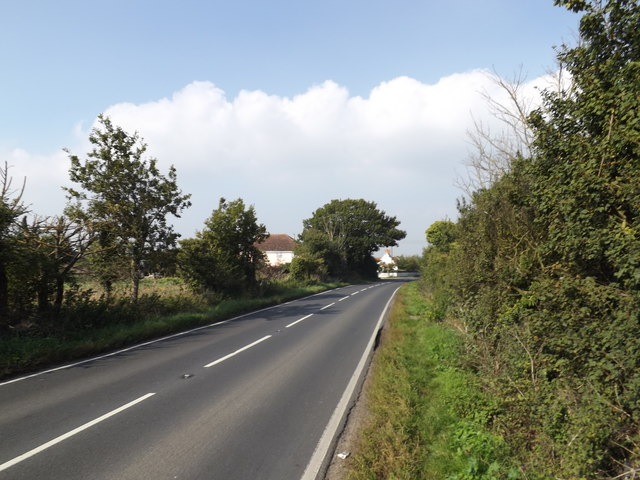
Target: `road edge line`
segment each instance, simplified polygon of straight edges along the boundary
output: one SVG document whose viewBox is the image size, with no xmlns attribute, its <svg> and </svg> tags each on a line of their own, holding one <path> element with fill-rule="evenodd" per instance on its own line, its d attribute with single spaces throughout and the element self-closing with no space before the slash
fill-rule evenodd
<svg viewBox="0 0 640 480">
<path fill-rule="evenodd" d="M 352 377 L 349 382 L 325 429 L 303 474 L 300 480 L 318 480 L 320 472 L 324 472 L 328 466 L 329 462 L 329 452 L 334 449 L 340 427 L 344 424 L 347 412 L 353 400 L 355 391 L 360 381 L 365 368 L 368 364 L 379 332 L 386 317 L 390 306 L 400 288 L 401 287 L 397 287 L 392 294 L 386 304 L 378 320 L 378 322 Z"/>
</svg>

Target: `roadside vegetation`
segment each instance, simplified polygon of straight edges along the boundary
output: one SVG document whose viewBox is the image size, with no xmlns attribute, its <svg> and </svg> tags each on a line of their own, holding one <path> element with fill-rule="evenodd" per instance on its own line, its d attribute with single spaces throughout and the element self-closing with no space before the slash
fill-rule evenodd
<svg viewBox="0 0 640 480">
<path fill-rule="evenodd" d="M 22 325 L 11 334 L 0 337 L 0 378 L 106 352 L 170 334 L 213 323 L 239 315 L 339 286 L 339 282 L 302 285 L 289 282 L 272 282 L 259 294 L 214 299 L 194 293 L 183 280 L 176 278 L 148 279 L 140 281 L 140 296 L 137 302 L 131 302 L 126 284 L 118 283 L 113 286 L 112 300 L 106 304 L 95 292 L 84 297 L 81 303 L 63 311 L 55 323 L 49 324 L 42 321 L 36 325 Z"/>
<path fill-rule="evenodd" d="M 511 463 L 509 447 L 502 437 L 491 432 L 489 427 L 497 406 L 494 400 L 483 392 L 480 381 L 468 362 L 465 350 L 465 336 L 451 324 L 444 321 L 441 311 L 421 282 L 411 282 L 400 289 L 372 369 L 370 386 L 365 395 L 369 413 L 352 456 L 348 460 L 347 480 L 361 480 L 378 478 L 403 480 L 418 479 L 448 479 L 452 480 L 508 478 L 516 478 L 517 471 Z"/>
<path fill-rule="evenodd" d="M 113 124 L 109 118 L 100 114 L 89 138 L 92 149 L 83 158 L 68 151 L 70 162 L 69 177 L 75 186 L 65 188 L 69 201 L 62 215 L 43 218 L 30 211 L 23 199 L 24 183 L 15 185 L 7 164 L 0 166 L 0 377 L 104 352 L 185 329 L 206 324 L 330 288 L 347 281 L 360 281 L 376 278 L 377 265 L 370 254 L 382 247 L 395 246 L 406 234 L 397 228 L 400 222 L 364 199 L 334 200 L 315 211 L 310 219 L 304 220 L 294 263 L 284 266 L 270 266 L 259 246 L 268 236 L 266 226 L 258 222 L 253 204 L 247 207 L 240 198 L 231 201 L 221 198 L 194 238 L 180 239 L 169 221 L 191 205 L 188 195 L 180 191 L 174 166 L 165 175 L 158 170 L 156 159 L 145 156 L 147 146 L 137 133 L 132 134 Z"/>
<path fill-rule="evenodd" d="M 579 45 L 558 49 L 559 68 L 565 80 L 542 93 L 542 105 L 529 112 L 519 101 L 517 87 L 508 87 L 516 108 L 496 108 L 510 129 L 508 137 L 494 138 L 480 130 L 475 137 L 480 148 L 472 163 L 474 175 L 468 198 L 460 202 L 458 220 L 436 222 L 427 229 L 428 247 L 424 255 L 424 278 L 438 310 L 464 332 L 466 357 L 483 391 L 493 402 L 489 432 L 505 440 L 520 479 L 637 479 L 640 474 L 640 172 L 640 4 L 636 1 L 559 1 L 555 3 L 581 14 Z"/>
</svg>

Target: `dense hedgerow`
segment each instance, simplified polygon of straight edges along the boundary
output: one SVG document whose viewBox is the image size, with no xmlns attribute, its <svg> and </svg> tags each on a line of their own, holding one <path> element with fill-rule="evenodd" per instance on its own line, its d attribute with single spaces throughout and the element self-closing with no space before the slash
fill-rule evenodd
<svg viewBox="0 0 640 480">
<path fill-rule="evenodd" d="M 530 157 L 515 156 L 509 171 L 489 187 L 475 192 L 460 205 L 458 222 L 437 222 L 427 232 L 431 245 L 425 252 L 425 276 L 449 310 L 467 329 L 469 350 L 487 391 L 500 401 L 493 428 L 509 442 L 525 478 L 633 478 L 640 467 L 640 176 L 640 6 L 636 0 L 613 0 L 606 2 L 564 0 L 555 2 L 582 14 L 579 46 L 572 48 L 563 47 L 557 56 L 563 69 L 571 75 L 570 89 L 543 92 L 543 105 L 527 119 L 534 138 Z"/>
</svg>

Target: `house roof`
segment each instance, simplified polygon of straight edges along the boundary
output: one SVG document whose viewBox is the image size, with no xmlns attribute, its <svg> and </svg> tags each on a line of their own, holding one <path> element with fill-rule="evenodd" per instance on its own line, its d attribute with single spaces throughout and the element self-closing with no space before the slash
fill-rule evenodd
<svg viewBox="0 0 640 480">
<path fill-rule="evenodd" d="M 257 245 L 257 248 L 263 251 L 293 251 L 296 245 L 296 242 L 293 238 L 286 234 L 270 234 L 263 242 Z"/>
</svg>

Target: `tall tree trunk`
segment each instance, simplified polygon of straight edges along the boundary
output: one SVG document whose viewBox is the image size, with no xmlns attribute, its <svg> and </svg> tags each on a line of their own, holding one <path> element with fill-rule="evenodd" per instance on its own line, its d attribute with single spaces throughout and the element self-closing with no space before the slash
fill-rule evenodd
<svg viewBox="0 0 640 480">
<path fill-rule="evenodd" d="M 41 278 L 37 285 L 37 290 L 38 312 L 44 312 L 48 310 L 49 289 L 47 284 L 47 280 L 46 276 L 43 278 Z"/>
<path fill-rule="evenodd" d="M 103 279 L 102 284 L 102 286 L 104 290 L 105 299 L 106 303 L 110 303 L 111 299 L 112 299 L 113 289 L 113 284 L 112 280 L 108 279 Z"/>
<path fill-rule="evenodd" d="M 54 314 L 57 316 L 60 312 L 64 296 L 64 278 L 62 275 L 58 275 L 56 279 L 56 293 L 54 301 L 53 310 L 54 308 Z"/>
</svg>

